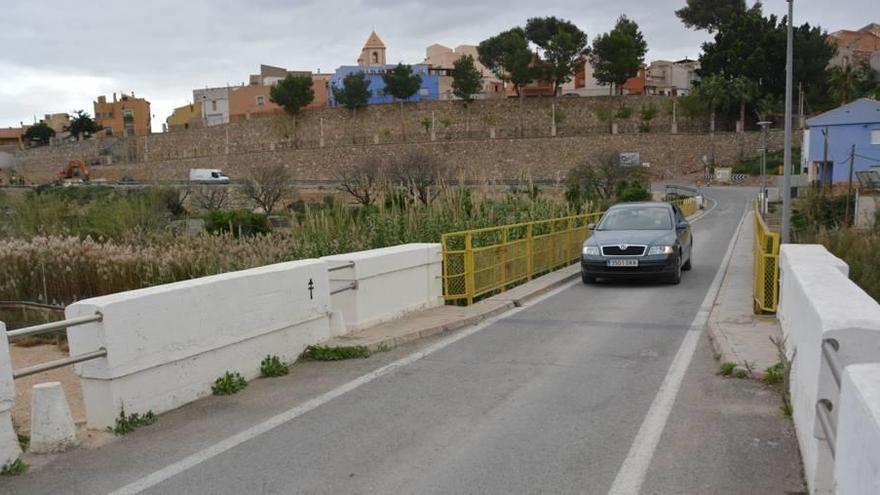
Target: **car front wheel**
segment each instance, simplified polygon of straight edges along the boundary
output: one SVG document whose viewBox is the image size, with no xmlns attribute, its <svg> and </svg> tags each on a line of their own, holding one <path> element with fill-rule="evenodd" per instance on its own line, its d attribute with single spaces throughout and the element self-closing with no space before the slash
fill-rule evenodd
<svg viewBox="0 0 880 495">
<path fill-rule="evenodd" d="M 679 284 L 681 280 L 682 270 L 681 258 L 676 259 L 675 266 L 676 267 L 672 274 L 670 274 L 668 281 L 670 284 L 675 285 Z"/>
<path fill-rule="evenodd" d="M 596 277 L 588 275 L 584 272 L 582 272 L 582 281 L 583 283 L 588 285 L 590 284 L 594 284 L 596 281 Z"/>
</svg>

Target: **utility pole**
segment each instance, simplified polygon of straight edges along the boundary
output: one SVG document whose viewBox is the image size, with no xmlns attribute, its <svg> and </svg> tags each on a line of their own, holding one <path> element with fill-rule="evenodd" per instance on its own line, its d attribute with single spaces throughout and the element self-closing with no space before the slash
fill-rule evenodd
<svg viewBox="0 0 880 495">
<path fill-rule="evenodd" d="M 825 192 L 825 185 L 824 176 L 828 168 L 828 128 L 826 127 L 822 129 L 824 145 L 823 150 L 823 158 L 822 173 L 823 177 L 819 178 L 821 186 L 820 192 L 823 196 Z"/>
<path fill-rule="evenodd" d="M 846 199 L 844 226 L 849 227 L 850 223 L 850 199 L 852 195 L 853 175 L 854 164 L 855 150 L 855 143 L 851 147 L 849 170 L 847 192 Z"/>
<path fill-rule="evenodd" d="M 805 125 L 804 116 L 804 95 L 802 85 L 799 81 L 798 89 L 799 93 L 798 108 L 798 114 L 799 118 L 798 125 L 799 130 L 803 130 Z"/>
<path fill-rule="evenodd" d="M 790 243 L 791 192 L 791 155 L 792 133 L 792 85 L 793 63 L 793 0 L 787 0 L 788 4 L 787 33 L 786 76 L 785 99 L 785 128 L 784 151 L 784 168 L 782 197 L 783 203 L 782 222 L 781 243 Z"/>
</svg>

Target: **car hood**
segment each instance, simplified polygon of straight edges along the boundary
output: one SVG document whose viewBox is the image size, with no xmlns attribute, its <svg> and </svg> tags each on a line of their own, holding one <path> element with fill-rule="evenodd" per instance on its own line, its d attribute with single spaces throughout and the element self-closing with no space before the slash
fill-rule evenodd
<svg viewBox="0 0 880 495">
<path fill-rule="evenodd" d="M 654 245 L 674 245 L 676 238 L 675 232 L 668 230 L 623 230 L 607 231 L 597 230 L 592 232 L 592 236 L 585 241 L 585 245 L 610 245 L 617 244 Z"/>
</svg>

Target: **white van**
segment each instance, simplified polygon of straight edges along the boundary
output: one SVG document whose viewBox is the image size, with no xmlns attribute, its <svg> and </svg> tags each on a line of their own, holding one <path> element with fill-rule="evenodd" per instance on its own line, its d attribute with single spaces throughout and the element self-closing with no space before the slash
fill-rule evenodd
<svg viewBox="0 0 880 495">
<path fill-rule="evenodd" d="M 190 182 L 209 183 L 215 183 L 228 184 L 231 180 L 219 169 L 190 169 Z"/>
</svg>

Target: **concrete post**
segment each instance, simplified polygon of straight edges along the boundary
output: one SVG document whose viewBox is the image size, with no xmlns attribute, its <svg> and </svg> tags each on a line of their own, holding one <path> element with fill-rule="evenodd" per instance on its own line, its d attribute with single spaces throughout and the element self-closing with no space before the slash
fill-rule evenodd
<svg viewBox="0 0 880 495">
<path fill-rule="evenodd" d="M 555 102 L 554 102 L 551 107 L 551 137 L 556 137 L 557 135 L 556 116 L 556 109 Z"/>
<path fill-rule="evenodd" d="M 433 110 L 431 113 L 431 121 L 430 136 L 430 140 L 432 141 L 436 141 L 436 137 L 435 118 L 435 113 Z"/>
<path fill-rule="evenodd" d="M 378 134 L 374 134 L 373 137 L 373 144 L 379 144 L 379 136 Z"/>
<path fill-rule="evenodd" d="M 323 121 L 323 117 L 322 116 L 319 120 L 320 126 L 320 132 L 319 147 L 323 148 L 325 146 L 324 131 Z"/>
<path fill-rule="evenodd" d="M 225 154 L 228 155 L 229 153 L 229 128 L 227 124 L 225 127 Z"/>
<path fill-rule="evenodd" d="M 617 135 L 618 133 L 618 123 L 616 122 L 612 122 L 611 127 L 611 134 L 613 135 Z"/>
<path fill-rule="evenodd" d="M 489 129 L 490 139 L 495 139 L 496 137 L 496 132 L 495 127 L 490 127 Z"/>
<path fill-rule="evenodd" d="M 11 410 L 13 405 L 14 395 L 14 384 L 12 374 L 12 368 L 5 323 L 0 322 L 0 465 L 14 461 L 21 453 L 17 437 L 12 426 Z"/>
<path fill-rule="evenodd" d="M 48 382 L 32 386 L 30 452 L 42 454 L 62 452 L 78 445 L 75 426 L 60 382 Z"/>
</svg>

